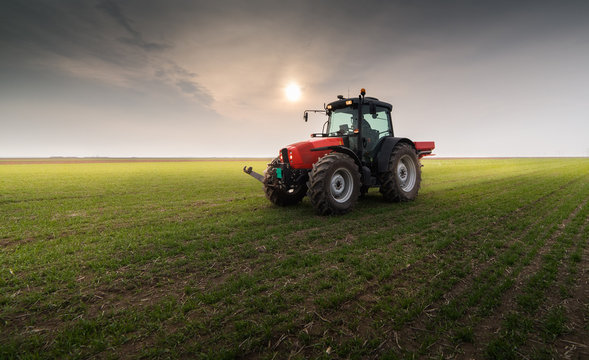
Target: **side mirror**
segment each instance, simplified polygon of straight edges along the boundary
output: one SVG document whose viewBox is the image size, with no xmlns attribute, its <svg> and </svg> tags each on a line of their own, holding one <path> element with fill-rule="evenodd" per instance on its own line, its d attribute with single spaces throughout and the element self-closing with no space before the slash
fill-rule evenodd
<svg viewBox="0 0 589 360">
<path fill-rule="evenodd" d="M 308 113 L 306 112 L 304 112 L 304 121 L 307 122 L 308 120 Z"/>
<path fill-rule="evenodd" d="M 369 105 L 369 111 L 371 115 L 376 115 L 376 106 L 374 102 L 370 102 Z"/>
</svg>

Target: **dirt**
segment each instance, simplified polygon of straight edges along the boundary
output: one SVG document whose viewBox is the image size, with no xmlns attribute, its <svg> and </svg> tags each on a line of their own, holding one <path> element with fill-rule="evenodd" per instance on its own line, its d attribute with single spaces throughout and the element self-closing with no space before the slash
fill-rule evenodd
<svg viewBox="0 0 589 360">
<path fill-rule="evenodd" d="M 555 231 L 538 252 L 534 258 L 535 261 L 525 267 L 517 276 L 512 287 L 503 295 L 501 305 L 495 310 L 493 315 L 484 319 L 473 329 L 474 337 L 476 340 L 476 344 L 465 343 L 462 348 L 464 358 L 467 359 L 483 357 L 481 345 L 486 344 L 500 331 L 500 327 L 505 315 L 511 311 L 509 310 L 517 309 L 516 297 L 520 292 L 529 278 L 538 271 L 541 266 L 541 260 L 543 255 L 547 253 L 555 242 L 562 234 L 564 229 L 578 213 L 587 202 L 585 199 L 569 216 L 569 217 L 560 224 L 557 231 Z M 558 301 L 553 299 L 552 301 L 546 301 L 546 303 L 558 303 Z M 585 256 L 584 261 L 589 261 Z M 584 284 L 587 285 L 586 279 Z M 560 270 L 563 270 L 561 266 Z"/>
<path fill-rule="evenodd" d="M 566 334 L 559 338 L 556 343 L 558 355 L 565 359 L 582 359 L 589 360 L 589 246 L 585 245 L 577 276 L 578 281 L 573 286 L 571 297 L 562 303 L 568 322 L 566 326 L 568 330 Z M 585 227 L 588 226 L 589 218 L 585 223 Z"/>
<path fill-rule="evenodd" d="M 407 349 L 416 349 L 421 342 L 421 338 L 429 331 L 425 329 L 430 319 L 436 312 L 439 307 L 461 293 L 471 285 L 474 278 L 492 264 L 493 258 L 486 264 L 472 264 L 473 271 L 468 277 L 459 282 L 439 301 L 425 308 L 422 315 L 398 331 L 394 342 L 387 344 L 384 348 L 397 347 Z M 400 269 L 389 278 L 400 284 L 410 283 L 412 277 L 418 276 L 415 269 L 431 267 L 432 263 L 436 262 L 445 252 L 457 250 L 458 243 L 453 243 L 436 254 L 430 254 L 421 258 L 419 262 Z M 368 283 L 352 302 L 343 305 L 341 310 L 348 314 L 334 314 L 345 323 L 348 315 L 355 311 L 361 304 L 370 305 L 370 301 L 378 298 L 375 292 L 384 284 L 380 281 L 375 280 Z M 507 214 L 496 220 L 495 224 L 502 222 L 521 211 L 531 208 L 559 190 L 555 190 Z M 454 346 L 449 344 L 449 339 L 440 339 L 435 345 L 439 347 L 439 353 L 457 353 L 458 349 Z M 582 203 L 561 225 L 555 234 L 547 242 L 546 247 L 556 238 L 581 208 Z M 538 219 L 526 227 L 521 235 L 512 242 L 517 241 L 534 228 L 542 219 Z M 466 349 L 464 358 L 480 358 L 481 354 L 477 351 L 476 353 Z M 481 236 L 483 232 L 479 230 L 465 237 L 470 241 L 474 241 Z M 521 274 L 521 279 L 526 278 L 533 272 L 533 266 Z M 488 336 L 493 336 L 496 329 L 488 328 L 483 330 Z M 374 329 L 364 329 L 367 336 L 374 335 Z M 496 325 L 500 323 L 498 319 L 493 319 L 488 323 Z M 560 190 L 571 184 L 567 183 L 562 186 Z M 501 308 L 497 313 L 502 314 Z M 467 348 L 471 345 L 466 343 Z M 580 179 L 575 179 L 572 183 Z"/>
</svg>

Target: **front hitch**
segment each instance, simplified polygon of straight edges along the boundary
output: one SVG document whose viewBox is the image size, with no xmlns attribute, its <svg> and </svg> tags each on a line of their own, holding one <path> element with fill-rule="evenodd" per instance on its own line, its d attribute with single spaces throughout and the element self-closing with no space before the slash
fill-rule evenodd
<svg viewBox="0 0 589 360">
<path fill-rule="evenodd" d="M 264 176 L 257 173 L 252 170 L 252 167 L 243 166 L 245 167 L 243 169 L 244 173 L 245 173 L 253 177 L 257 180 L 263 183 L 264 177 Z"/>
</svg>

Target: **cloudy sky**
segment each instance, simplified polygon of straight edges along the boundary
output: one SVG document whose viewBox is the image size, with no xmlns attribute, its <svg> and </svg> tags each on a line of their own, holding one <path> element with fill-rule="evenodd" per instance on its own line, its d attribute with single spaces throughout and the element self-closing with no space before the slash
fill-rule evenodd
<svg viewBox="0 0 589 360">
<path fill-rule="evenodd" d="M 365 86 L 368 95 L 392 103 L 395 134 L 417 140 L 435 140 L 440 156 L 589 156 L 589 1 L 405 1 L 156 1 L 150 0 L 48 1 L 0 1 L 0 157 L 67 156 L 208 157 L 273 156 L 284 145 L 308 138 L 310 133 L 321 131 L 324 115 L 311 116 L 308 124 L 302 120 L 303 109 L 318 109 L 340 94 L 354 96 Z M 293 82 L 302 88 L 302 97 L 296 102 L 287 100 L 284 89 Z"/>
</svg>

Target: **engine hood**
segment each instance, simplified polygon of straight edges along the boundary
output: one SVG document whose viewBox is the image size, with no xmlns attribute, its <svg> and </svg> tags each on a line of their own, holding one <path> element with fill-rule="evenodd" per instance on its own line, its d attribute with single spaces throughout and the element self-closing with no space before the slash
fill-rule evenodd
<svg viewBox="0 0 589 360">
<path fill-rule="evenodd" d="M 321 157 L 330 152 L 332 150 L 312 151 L 310 150 L 312 149 L 329 146 L 343 145 L 343 139 L 338 137 L 329 137 L 325 138 L 312 138 L 308 140 L 299 142 L 286 146 L 289 156 L 289 162 L 293 168 L 304 169 L 311 169 L 313 164 Z"/>
</svg>

